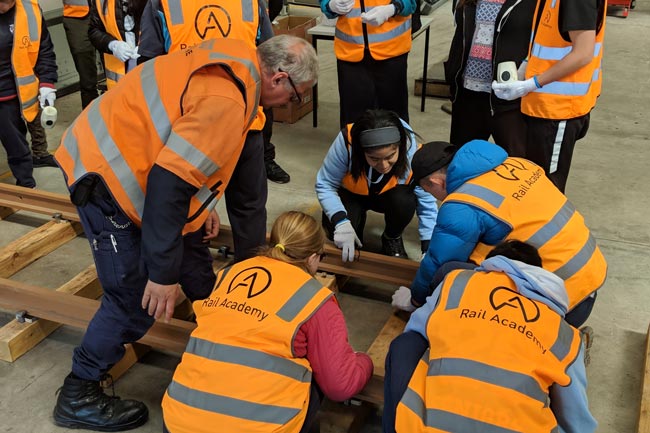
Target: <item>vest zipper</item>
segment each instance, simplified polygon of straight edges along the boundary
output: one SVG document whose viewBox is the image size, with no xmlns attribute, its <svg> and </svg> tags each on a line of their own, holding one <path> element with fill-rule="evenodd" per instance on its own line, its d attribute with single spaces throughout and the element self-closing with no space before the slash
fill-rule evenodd
<svg viewBox="0 0 650 433">
<path fill-rule="evenodd" d="M 496 56 L 497 52 L 498 40 L 502 27 L 506 23 L 509 16 L 511 12 L 517 5 L 524 0 L 518 0 L 506 10 L 501 17 L 497 26 L 495 30 L 495 34 L 493 46 L 492 61 L 492 67 L 493 77 L 495 76 L 496 66 Z M 491 116 L 494 117 L 493 97 L 494 93 L 491 89 L 490 93 L 489 100 Z"/>
</svg>

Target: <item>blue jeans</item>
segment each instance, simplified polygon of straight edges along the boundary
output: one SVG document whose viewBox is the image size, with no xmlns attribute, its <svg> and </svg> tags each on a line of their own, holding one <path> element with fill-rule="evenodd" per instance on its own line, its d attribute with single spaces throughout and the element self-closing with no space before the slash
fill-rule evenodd
<svg viewBox="0 0 650 433">
<path fill-rule="evenodd" d="M 85 233 L 90 243 L 99 280 L 104 292 L 100 307 L 90 322 L 81 344 L 74 350 L 72 372 L 81 379 L 98 380 L 116 363 L 124 356 L 124 344 L 138 341 L 153 325 L 154 320 L 140 305 L 148 278 L 141 265 L 141 230 L 122 211 L 107 193 L 99 194 L 97 190 L 104 190 L 102 182 L 91 196 L 87 204 L 77 208 Z M 184 252 L 180 283 L 189 300 L 203 299 L 211 293 L 216 278 L 212 268 L 212 258 L 206 244 L 201 243 L 203 234 L 201 230 L 184 236 Z"/>
</svg>

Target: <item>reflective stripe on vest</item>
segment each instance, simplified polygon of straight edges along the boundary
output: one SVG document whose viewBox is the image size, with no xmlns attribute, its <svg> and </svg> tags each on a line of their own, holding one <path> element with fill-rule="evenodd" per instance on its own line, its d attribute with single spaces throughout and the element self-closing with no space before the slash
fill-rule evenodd
<svg viewBox="0 0 650 433">
<path fill-rule="evenodd" d="M 167 4 L 172 25 L 184 24 L 185 20 L 184 19 L 183 8 L 180 0 L 167 0 Z M 254 8 L 252 0 L 241 0 L 241 4 L 242 12 L 241 17 L 242 21 L 247 22 L 253 22 L 254 18 L 253 11 Z"/>
<path fill-rule="evenodd" d="M 388 41 L 410 31 L 411 25 L 410 19 L 387 32 L 370 34 L 366 35 L 370 44 L 375 43 Z M 343 41 L 355 44 L 364 45 L 364 36 L 355 36 L 344 33 L 343 31 L 337 28 L 335 31 L 335 37 Z"/>
<path fill-rule="evenodd" d="M 269 405 L 265 405 L 191 389 L 172 380 L 167 390 L 168 395 L 173 399 L 183 403 L 191 407 L 221 414 L 233 417 L 254 421 L 277 424 L 286 424 L 300 412 L 298 409 Z"/>
<path fill-rule="evenodd" d="M 114 37 L 119 41 L 123 41 L 117 21 L 116 16 L 116 5 L 115 0 L 95 0 L 95 5 L 99 17 L 102 22 L 107 33 Z M 126 63 L 122 61 L 110 53 L 103 53 L 104 63 L 104 70 L 106 78 L 106 85 L 109 90 L 113 88 L 126 73 Z"/>
<path fill-rule="evenodd" d="M 35 119 L 39 111 L 39 81 L 34 72 L 40 49 L 41 28 L 42 16 L 40 8 L 35 0 L 17 0 L 15 7 L 15 12 L 12 49 L 11 54 L 11 65 L 13 69 L 16 88 L 23 118 L 28 122 Z"/>
<path fill-rule="evenodd" d="M 522 98 L 521 105 L 522 112 L 530 116 L 547 119 L 564 120 L 586 115 L 593 107 L 600 93 L 602 82 L 601 60 L 602 60 L 605 25 L 605 12 L 607 8 L 603 8 L 602 25 L 596 36 L 592 59 L 588 64 L 571 73 L 532 92 Z M 560 11 L 561 7 L 559 0 L 543 3 L 543 10 L 539 13 L 539 3 L 536 12 L 536 16 L 543 16 L 543 23 L 538 24 L 531 34 L 531 42 L 526 73 L 526 78 L 530 78 L 548 70 L 568 55 L 573 49 L 572 43 L 564 39 L 559 31 Z"/>
<path fill-rule="evenodd" d="M 79 18 L 83 18 L 87 16 L 89 12 L 89 6 L 87 0 L 63 0 L 63 17 Z"/>
<path fill-rule="evenodd" d="M 310 279 L 297 291 L 293 295 L 277 313 L 277 316 L 288 322 L 294 320 L 298 313 L 300 313 L 314 296 L 317 293 L 322 290 L 322 286 L 316 279 Z"/>
</svg>

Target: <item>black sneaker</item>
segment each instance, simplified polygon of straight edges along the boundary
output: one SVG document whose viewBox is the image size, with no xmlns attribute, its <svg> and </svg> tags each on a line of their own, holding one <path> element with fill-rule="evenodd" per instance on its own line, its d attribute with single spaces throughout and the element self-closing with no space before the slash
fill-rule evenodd
<svg viewBox="0 0 650 433">
<path fill-rule="evenodd" d="M 409 259 L 403 244 L 402 236 L 393 239 L 389 238 L 382 234 L 382 246 L 381 250 L 382 254 L 395 257 Z"/>
<path fill-rule="evenodd" d="M 105 395 L 98 381 L 93 381 L 78 379 L 69 374 L 65 379 L 63 385 L 60 390 L 55 408 L 53 413 L 54 423 L 59 426 L 73 429 L 80 428 L 89 430 L 113 432 L 129 430 L 143 425 L 148 419 L 148 409 L 143 403 L 133 400 L 122 400 L 118 397 Z"/>
<path fill-rule="evenodd" d="M 267 175 L 267 179 L 280 184 L 288 183 L 290 180 L 290 175 L 284 170 L 272 159 L 271 161 L 265 162 L 266 171 Z"/>
<path fill-rule="evenodd" d="M 33 166 L 36 167 L 58 167 L 58 166 L 53 156 L 54 155 L 49 154 L 48 155 L 40 157 L 34 156 L 32 157 L 33 161 Z"/>
</svg>

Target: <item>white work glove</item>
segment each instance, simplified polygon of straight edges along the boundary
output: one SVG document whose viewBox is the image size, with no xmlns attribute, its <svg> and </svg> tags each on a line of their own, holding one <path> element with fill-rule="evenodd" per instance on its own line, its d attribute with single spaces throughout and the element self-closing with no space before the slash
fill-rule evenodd
<svg viewBox="0 0 650 433">
<path fill-rule="evenodd" d="M 392 3 L 388 5 L 385 5 L 373 7 L 369 12 L 363 12 L 361 15 L 362 22 L 368 24 L 372 26 L 380 26 L 384 23 L 395 14 L 395 7 Z"/>
<path fill-rule="evenodd" d="M 517 71 L 517 76 L 519 81 L 524 81 L 525 79 L 525 75 L 527 67 L 528 61 L 526 60 L 524 60 L 520 65 Z"/>
<path fill-rule="evenodd" d="M 400 287 L 392 296 L 392 306 L 399 309 L 404 311 L 411 312 L 415 311 L 416 307 L 411 303 L 411 292 L 409 288 L 404 286 L 400 286 Z"/>
<path fill-rule="evenodd" d="M 117 57 L 120 61 L 125 62 L 129 59 L 137 55 L 134 49 L 127 42 L 115 40 L 109 43 L 108 47 L 111 51 L 115 57 Z"/>
<path fill-rule="evenodd" d="M 353 261 L 355 256 L 355 245 L 361 247 L 362 245 L 350 221 L 348 220 L 343 220 L 336 225 L 334 233 L 334 242 L 337 247 L 342 249 L 342 262 Z"/>
<path fill-rule="evenodd" d="M 516 81 L 505 83 L 498 83 L 497 81 L 493 81 L 492 88 L 495 94 L 498 98 L 511 101 L 522 97 L 534 90 L 538 88 L 533 78 L 529 79 L 524 81 Z"/>
<path fill-rule="evenodd" d="M 49 105 L 53 107 L 56 99 L 56 89 L 48 87 L 39 87 L 39 102 L 42 109 Z"/>
<path fill-rule="evenodd" d="M 335 13 L 339 15 L 345 15 L 349 13 L 352 9 L 354 5 L 354 0 L 330 0 L 329 5 L 330 10 Z"/>
</svg>

